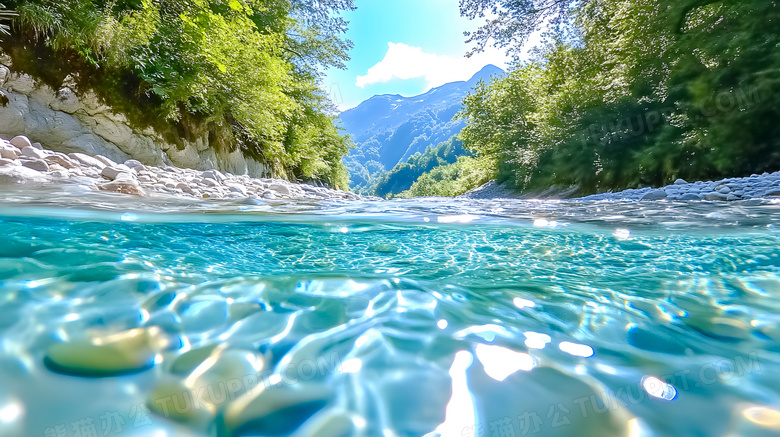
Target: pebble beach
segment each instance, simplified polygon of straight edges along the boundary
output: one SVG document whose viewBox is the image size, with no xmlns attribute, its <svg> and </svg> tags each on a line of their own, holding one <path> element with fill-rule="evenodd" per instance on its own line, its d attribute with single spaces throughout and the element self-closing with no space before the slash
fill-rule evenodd
<svg viewBox="0 0 780 437">
<path fill-rule="evenodd" d="M 79 153 L 63 153 L 45 149 L 40 144 L 31 142 L 26 136 L 17 136 L 9 140 L 0 138 L 0 184 L 7 184 L 31 186 L 75 185 L 91 191 L 101 191 L 121 193 L 138 196 L 167 195 L 182 196 L 192 198 L 231 199 L 252 198 L 273 200 L 278 199 L 339 199 L 354 200 L 361 198 L 353 193 L 307 184 L 296 184 L 282 179 L 252 178 L 246 175 L 234 175 L 213 169 L 204 171 L 167 166 L 147 166 L 136 160 L 128 160 L 123 163 L 117 163 L 104 156 Z"/>
<path fill-rule="evenodd" d="M 32 186 L 75 185 L 87 190 L 113 192 L 138 196 L 169 195 L 191 198 L 226 199 L 256 198 L 269 200 L 280 199 L 335 200 L 380 200 L 373 197 L 360 196 L 353 193 L 307 184 L 292 183 L 283 179 L 253 178 L 247 175 L 235 175 L 214 169 L 204 171 L 170 166 L 147 166 L 133 159 L 118 164 L 105 156 L 80 153 L 64 153 L 45 149 L 25 136 L 17 136 L 9 140 L 0 138 L 0 184 L 14 184 Z M 566 199 L 570 201 L 606 202 L 665 201 L 709 201 L 722 202 L 780 197 L 780 172 L 751 175 L 747 177 L 722 179 L 717 181 L 703 181 L 689 182 L 680 178 L 666 187 L 630 189 L 618 192 L 608 192 Z M 517 193 L 493 181 L 459 197 L 477 199 L 517 198 Z"/>
</svg>

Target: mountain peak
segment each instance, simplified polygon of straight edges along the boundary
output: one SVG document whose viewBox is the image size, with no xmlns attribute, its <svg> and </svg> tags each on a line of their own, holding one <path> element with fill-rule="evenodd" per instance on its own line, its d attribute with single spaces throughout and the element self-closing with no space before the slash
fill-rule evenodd
<svg viewBox="0 0 780 437">
<path fill-rule="evenodd" d="M 463 99 L 480 80 L 489 81 L 491 77 L 504 76 L 504 70 L 492 64 L 488 64 L 466 81 L 451 82 L 431 89 L 424 93 L 415 96 L 405 97 L 398 94 L 383 94 L 375 95 L 361 103 L 356 107 L 341 112 L 339 116 L 346 131 L 351 134 L 358 145 L 374 136 L 386 131 L 393 131 L 403 124 L 413 119 L 419 114 L 439 114 L 436 123 L 448 124 L 459 108 Z M 391 168 L 396 162 L 388 163 L 387 168 Z"/>
<path fill-rule="evenodd" d="M 491 77 L 499 77 L 505 75 L 504 70 L 489 63 L 467 81 L 451 82 L 431 89 L 424 93 L 411 97 L 404 97 L 397 94 L 388 94 L 376 95 L 363 102 L 356 107 L 342 112 L 339 116 L 343 127 L 352 137 L 357 147 L 343 160 L 351 173 L 351 185 L 368 188 L 380 173 L 391 169 L 400 162 L 404 162 L 416 153 L 424 153 L 427 147 L 433 147 L 451 138 L 460 132 L 465 124 L 463 119 L 452 119 L 462 107 L 462 101 L 480 80 L 489 81 Z"/>
<path fill-rule="evenodd" d="M 467 82 L 472 82 L 477 83 L 480 79 L 483 80 L 488 81 L 491 76 L 502 76 L 506 73 L 503 69 L 492 64 L 487 64 L 489 65 L 484 66 L 480 71 L 473 75 L 471 79 Z"/>
</svg>

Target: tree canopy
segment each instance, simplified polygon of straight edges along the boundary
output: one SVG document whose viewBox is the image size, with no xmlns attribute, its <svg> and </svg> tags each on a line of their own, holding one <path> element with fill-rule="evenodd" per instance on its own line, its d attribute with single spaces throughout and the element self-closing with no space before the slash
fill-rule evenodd
<svg viewBox="0 0 780 437">
<path fill-rule="evenodd" d="M 9 28 L 8 24 L 4 23 L 4 21 L 9 21 L 16 15 L 12 11 L 4 9 L 6 7 L 2 4 L 0 4 L 0 34 L 9 34 Z"/>
<path fill-rule="evenodd" d="M 471 19 L 484 19 L 484 23 L 475 32 L 466 32 L 467 42 L 476 45 L 469 55 L 482 51 L 487 45 L 492 43 L 501 48 L 506 48 L 509 53 L 519 56 L 523 47 L 531 35 L 546 24 L 556 25 L 567 20 L 573 2 L 569 0 L 459 0 L 461 16 Z M 580 3 L 589 1 L 583 0 Z"/>
<path fill-rule="evenodd" d="M 276 175 L 302 179 L 317 179 L 346 189 L 347 177 L 341 158 L 352 144 L 334 125 L 334 110 L 319 86 L 323 71 L 330 67 L 343 67 L 352 43 L 342 37 L 347 24 L 337 13 L 354 8 L 353 0 L 321 0 L 316 3 L 300 0 L 77 0 L 65 2 L 53 0 L 8 0 L 8 7 L 18 12 L 12 37 L 3 42 L 3 48 L 17 58 L 14 63 L 34 74 L 55 81 L 69 75 L 77 81 L 80 88 L 92 88 L 109 103 L 127 111 L 130 119 L 142 125 L 160 126 L 161 122 L 182 126 L 207 126 L 214 134 L 216 146 L 242 149 L 271 167 Z M 42 65 L 40 60 L 26 59 L 22 47 L 29 41 L 37 45 L 35 56 L 45 53 L 53 62 Z"/>
<path fill-rule="evenodd" d="M 775 0 L 683 0 L 625 0 L 568 2 L 520 0 L 461 0 L 461 10 L 467 17 L 491 17 L 471 38 L 477 50 L 491 39 L 517 54 L 522 40 L 545 23 L 552 23 L 543 44 L 530 61 L 517 63 L 508 76 L 478 86 L 466 100 L 462 115 L 468 122 L 460 138 L 476 158 L 493 161 L 492 176 L 526 190 L 545 188 L 551 185 L 579 186 L 584 193 L 670 183 L 676 179 L 711 179 L 780 170 L 780 106 L 780 8 Z"/>
<path fill-rule="evenodd" d="M 407 161 L 398 163 L 394 168 L 381 174 L 370 188 L 369 192 L 377 196 L 383 197 L 397 195 L 410 189 L 413 183 L 421 176 L 437 167 L 455 163 L 459 156 L 463 156 L 466 152 L 462 149 L 462 143 L 455 136 L 435 146 L 430 146 L 422 153 L 414 153 Z"/>
</svg>

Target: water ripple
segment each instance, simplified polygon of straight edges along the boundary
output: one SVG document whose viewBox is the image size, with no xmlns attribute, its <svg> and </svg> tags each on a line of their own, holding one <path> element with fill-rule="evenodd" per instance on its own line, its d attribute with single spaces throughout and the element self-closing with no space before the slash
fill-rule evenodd
<svg viewBox="0 0 780 437">
<path fill-rule="evenodd" d="M 671 435 L 680 436 L 773 435 L 780 425 L 780 243 L 776 229 L 778 204 L 758 201 L 727 204 L 643 202 L 616 204 L 425 199 L 387 202 L 192 202 L 168 198 L 124 199 L 101 193 L 86 196 L 8 191 L 0 195 L 0 381 L 0 435 L 55 435 L 95 423 L 98 436 L 110 419 L 124 422 L 113 435 L 309 435 L 326 430 L 354 436 L 483 435 L 567 435 Z M 165 335 L 171 347 L 148 352 L 152 370 L 100 380 L 52 372 L 44 357 L 52 347 L 153 326 Z M 194 412 L 192 393 L 215 396 Z"/>
</svg>

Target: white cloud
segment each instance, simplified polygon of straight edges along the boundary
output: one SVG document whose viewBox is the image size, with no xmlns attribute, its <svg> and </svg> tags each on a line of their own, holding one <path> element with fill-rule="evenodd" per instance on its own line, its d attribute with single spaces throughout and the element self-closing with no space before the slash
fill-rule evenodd
<svg viewBox="0 0 780 437">
<path fill-rule="evenodd" d="M 357 77 L 356 86 L 363 88 L 368 85 L 388 82 L 394 79 L 406 80 L 418 78 L 424 78 L 428 89 L 451 82 L 467 80 L 489 63 L 505 69 L 509 60 L 503 51 L 490 47 L 484 52 L 475 55 L 470 58 L 439 55 L 425 52 L 419 47 L 414 47 L 401 43 L 389 42 L 387 52 L 382 60 L 369 69 L 366 75 Z"/>
</svg>

